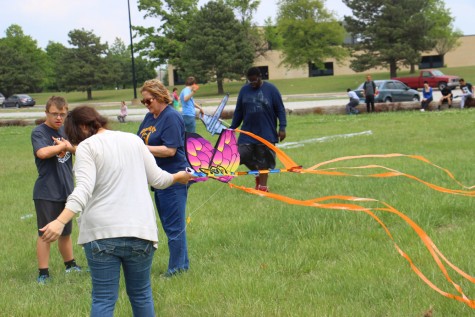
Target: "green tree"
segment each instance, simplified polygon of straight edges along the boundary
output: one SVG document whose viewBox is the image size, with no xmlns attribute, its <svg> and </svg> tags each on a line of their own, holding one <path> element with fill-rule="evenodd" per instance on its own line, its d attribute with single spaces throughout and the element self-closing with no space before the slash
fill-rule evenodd
<svg viewBox="0 0 475 317">
<path fill-rule="evenodd" d="M 33 92 L 38 92 L 42 90 L 44 85 L 48 67 L 48 62 L 46 54 L 42 49 L 38 47 L 37 42 L 29 36 L 24 34 L 22 29 L 19 25 L 13 24 L 6 29 L 6 37 L 0 39 L 0 87 L 6 96 L 16 93 Z"/>
<path fill-rule="evenodd" d="M 131 57 L 130 53 L 122 40 L 118 38 L 116 38 L 107 51 L 107 55 L 105 57 L 105 61 L 107 65 L 108 73 L 109 75 L 107 79 L 108 84 L 113 86 L 115 88 L 125 88 L 126 83 L 132 83 L 132 80 L 128 81 L 131 77 L 130 72 L 131 74 Z"/>
<path fill-rule="evenodd" d="M 254 58 L 254 53 L 253 48 L 247 39 L 245 30 L 243 26 L 236 18 L 231 8 L 222 2 L 209 1 L 196 15 L 192 22 L 195 25 L 200 26 L 200 32 L 194 32 L 187 41 L 182 53 L 182 63 L 183 69 L 186 73 L 195 75 L 201 82 L 216 81 L 219 95 L 224 93 L 223 79 L 240 79 L 248 68 L 252 65 Z"/>
<path fill-rule="evenodd" d="M 87 92 L 87 100 L 92 100 L 92 92 L 93 88 L 101 87 L 102 85 L 107 84 L 107 80 L 109 73 L 104 57 L 109 46 L 100 42 L 100 38 L 95 35 L 90 31 L 76 29 L 68 33 L 69 38 L 68 43 L 73 47 L 66 51 L 60 63 L 60 71 L 62 75 L 59 82 L 61 87 L 68 91 L 78 90 Z"/>
<path fill-rule="evenodd" d="M 429 36 L 429 32 L 433 24 L 426 14 L 431 0 L 342 0 L 352 10 L 353 16 L 345 16 L 344 18 L 348 32 L 354 36 L 356 43 L 353 47 L 353 59 L 349 67 L 356 71 L 364 71 L 376 67 L 382 67 L 389 68 L 391 77 L 397 76 L 397 68 L 403 64 L 414 62 L 420 52 L 430 49 L 433 42 Z"/>
<path fill-rule="evenodd" d="M 332 14 L 328 12 L 325 8 L 322 0 L 280 0 L 278 3 L 277 28 L 278 32 L 282 38 L 283 44 L 281 48 L 284 56 L 282 63 L 290 67 L 300 67 L 304 65 L 322 67 L 326 59 L 331 57 L 336 59 L 339 62 L 344 60 L 348 55 L 347 49 L 343 47 L 343 42 L 345 34 L 345 30 Z"/>
<path fill-rule="evenodd" d="M 155 66 L 171 63 L 180 69 L 181 63 L 181 53 L 187 38 L 192 36 L 196 33 L 201 32 L 201 26 L 191 24 L 194 14 L 198 11 L 197 6 L 198 0 L 139 0 L 139 11 L 146 11 L 145 18 L 158 18 L 157 27 L 145 27 L 135 26 L 134 29 L 142 39 L 138 43 L 134 45 L 134 49 L 142 56 L 146 56 L 153 62 Z"/>
<path fill-rule="evenodd" d="M 283 45 L 283 40 L 282 36 L 278 32 L 277 28 L 270 17 L 264 21 L 264 34 L 268 47 L 269 50 L 277 50 L 282 49 Z"/>
<path fill-rule="evenodd" d="M 432 0 L 430 4 L 430 9 L 427 14 L 429 19 L 435 23 L 428 34 L 435 42 L 435 51 L 440 55 L 444 55 L 450 51 L 460 46 L 460 38 L 464 34 L 459 30 L 455 29 L 453 25 L 454 19 L 451 13 L 450 9 L 446 8 L 443 0 Z"/>
<path fill-rule="evenodd" d="M 255 54 L 255 58 L 262 56 L 269 50 L 268 44 L 265 37 L 265 33 L 257 26 L 253 22 L 253 17 L 260 3 L 260 0 L 225 0 L 225 4 L 232 8 L 243 27 L 247 38 L 249 42 L 252 46 L 254 50 Z"/>
<path fill-rule="evenodd" d="M 58 42 L 54 42 L 50 41 L 46 48 L 46 52 L 48 59 L 48 67 L 46 88 L 51 91 L 64 91 L 60 84 L 60 78 L 64 75 L 62 72 L 62 68 L 60 64 L 68 50 L 64 45 Z"/>
</svg>

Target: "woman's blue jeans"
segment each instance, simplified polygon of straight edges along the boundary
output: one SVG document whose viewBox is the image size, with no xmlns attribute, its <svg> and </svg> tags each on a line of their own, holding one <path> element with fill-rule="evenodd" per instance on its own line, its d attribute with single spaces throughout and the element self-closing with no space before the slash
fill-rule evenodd
<svg viewBox="0 0 475 317">
<path fill-rule="evenodd" d="M 182 184 L 177 183 L 163 190 L 155 190 L 154 194 L 159 217 L 163 228 L 168 238 L 168 246 L 170 255 L 167 273 L 172 274 L 188 270 L 189 266 L 186 233 L 186 214 L 187 186 Z"/>
<path fill-rule="evenodd" d="M 84 247 L 92 280 L 92 305 L 90 317 L 112 317 L 114 313 L 115 304 L 118 298 L 119 283 L 120 277 L 120 270 L 122 265 L 125 279 L 126 289 L 132 308 L 134 316 L 155 316 L 150 278 L 152 261 L 154 252 L 153 242 L 132 237 L 122 237 L 97 240 L 84 244 Z"/>
</svg>

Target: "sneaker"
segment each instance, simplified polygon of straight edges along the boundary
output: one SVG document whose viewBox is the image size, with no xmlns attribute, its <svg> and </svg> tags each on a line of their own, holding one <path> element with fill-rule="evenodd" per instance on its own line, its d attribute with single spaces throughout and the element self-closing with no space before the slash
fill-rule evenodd
<svg viewBox="0 0 475 317">
<path fill-rule="evenodd" d="M 37 283 L 40 285 L 44 285 L 50 282 L 50 276 L 48 275 L 39 275 L 37 279 Z"/>
<path fill-rule="evenodd" d="M 421 112 L 424 112 L 426 110 L 424 109 L 420 109 Z"/>
<path fill-rule="evenodd" d="M 82 272 L 82 268 L 80 266 L 76 265 L 74 266 L 68 267 L 65 269 L 65 273 L 78 272 Z"/>
</svg>

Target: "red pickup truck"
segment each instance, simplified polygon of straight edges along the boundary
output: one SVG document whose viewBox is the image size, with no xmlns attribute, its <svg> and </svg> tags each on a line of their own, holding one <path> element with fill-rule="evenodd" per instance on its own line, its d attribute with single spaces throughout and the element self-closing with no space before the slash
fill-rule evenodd
<svg viewBox="0 0 475 317">
<path fill-rule="evenodd" d="M 453 89 L 459 85 L 459 76 L 444 75 L 440 70 L 432 69 L 420 71 L 420 75 L 417 77 L 395 77 L 391 79 L 399 80 L 408 86 L 413 89 L 417 89 L 422 88 L 425 81 L 427 81 L 430 87 L 436 87 L 440 90 L 446 87 Z"/>
</svg>

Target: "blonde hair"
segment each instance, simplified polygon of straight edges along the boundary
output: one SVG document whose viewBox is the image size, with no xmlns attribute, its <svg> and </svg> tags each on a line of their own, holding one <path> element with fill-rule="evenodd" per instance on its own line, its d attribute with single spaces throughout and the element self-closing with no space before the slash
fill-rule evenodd
<svg viewBox="0 0 475 317">
<path fill-rule="evenodd" d="M 144 82 L 143 86 L 141 87 L 140 92 L 146 91 L 150 93 L 153 97 L 157 99 L 157 101 L 166 103 L 167 104 L 171 104 L 172 102 L 172 98 L 171 98 L 169 90 L 165 87 L 161 81 L 157 79 L 152 79 Z"/>
</svg>

